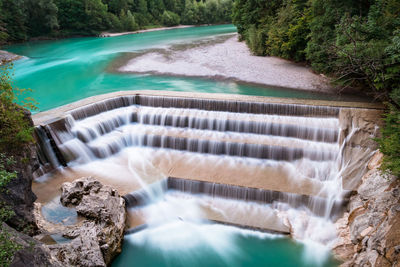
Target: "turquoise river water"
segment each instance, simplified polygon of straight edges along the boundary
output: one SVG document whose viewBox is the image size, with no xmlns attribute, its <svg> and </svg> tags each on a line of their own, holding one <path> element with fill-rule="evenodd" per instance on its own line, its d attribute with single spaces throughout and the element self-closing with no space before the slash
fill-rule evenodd
<svg viewBox="0 0 400 267">
<path fill-rule="evenodd" d="M 26 95 L 34 98 L 38 103 L 39 111 L 43 111 L 82 99 L 90 96 L 123 90 L 159 90 L 238 94 L 268 96 L 305 98 L 331 99 L 335 96 L 329 95 L 317 94 L 305 91 L 240 84 L 233 82 L 188 78 L 147 75 L 137 75 L 129 73 L 121 73 L 110 70 L 110 65 L 123 54 L 143 51 L 149 49 L 160 48 L 175 44 L 190 43 L 207 38 L 236 32 L 236 28 L 231 25 L 212 26 L 176 29 L 150 32 L 107 38 L 75 38 L 52 41 L 45 41 L 9 46 L 6 50 L 26 57 L 14 63 L 14 77 L 15 85 L 21 88 L 29 88 L 34 91 Z"/>
<path fill-rule="evenodd" d="M 319 266 L 330 267 L 338 266 L 328 253 L 310 245 L 293 241 L 286 237 L 246 230 L 242 230 L 235 227 L 215 224 L 198 224 L 179 221 L 165 224 L 133 234 L 125 236 L 122 252 L 113 263 L 112 267 L 138 266 L 159 267 L 159 266 L 180 267 L 258 267 L 265 266 L 276 267 L 315 267 Z"/>
<path fill-rule="evenodd" d="M 235 32 L 236 28 L 231 25 L 212 26 L 178 29 L 107 38 L 76 38 L 53 41 L 46 41 L 16 45 L 5 48 L 10 51 L 26 57 L 14 63 L 14 77 L 15 85 L 21 88 L 29 88 L 34 91 L 28 94 L 38 102 L 39 111 L 43 111 L 94 95 L 123 90 L 162 90 L 204 92 L 286 97 L 333 99 L 328 95 L 314 94 L 309 92 L 289 90 L 242 84 L 233 82 L 202 79 L 121 73 L 111 70 L 110 65 L 124 53 L 136 52 L 181 43 L 189 43 L 206 38 Z M 114 261 L 113 266 L 279 266 L 336 266 L 329 256 L 321 258 L 317 250 L 311 250 L 304 244 L 282 237 L 245 230 L 229 226 L 205 224 L 195 224 L 178 221 L 174 223 L 148 229 L 126 236 L 122 254 Z"/>
</svg>

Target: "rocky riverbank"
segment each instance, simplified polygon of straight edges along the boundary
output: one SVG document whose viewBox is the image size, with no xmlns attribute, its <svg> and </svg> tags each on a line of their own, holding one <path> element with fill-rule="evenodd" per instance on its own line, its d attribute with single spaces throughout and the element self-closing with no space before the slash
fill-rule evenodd
<svg viewBox="0 0 400 267">
<path fill-rule="evenodd" d="M 34 211 L 30 213 L 29 219 L 36 218 L 31 227 L 38 227 L 33 238 L 3 223 L 2 229 L 19 248 L 14 256 L 11 266 L 15 267 L 30 266 L 38 267 L 45 266 L 102 266 L 107 266 L 112 262 L 113 258 L 121 252 L 126 220 L 125 200 L 119 196 L 117 191 L 108 186 L 104 186 L 94 178 L 83 178 L 70 183 L 63 184 L 61 199 L 62 204 L 76 209 L 80 219 L 75 225 L 54 224 L 48 221 L 42 216 L 40 204 L 36 203 Z M 63 242 L 55 242 L 54 236 L 62 237 Z"/>
<path fill-rule="evenodd" d="M 388 175 L 382 174 L 379 169 L 382 159 L 382 154 L 378 151 L 368 164 L 368 172 L 363 176 L 361 185 L 358 188 L 356 193 L 350 198 L 349 209 L 342 218 L 336 222 L 339 238 L 334 250 L 337 257 L 344 263 L 340 266 L 400 266 L 400 206 L 399 202 L 400 190 L 400 182 L 396 177 Z"/>
<path fill-rule="evenodd" d="M 22 56 L 14 54 L 10 52 L 2 50 L 0 50 L 0 65 L 2 65 L 2 62 L 8 62 L 20 59 Z"/>
<path fill-rule="evenodd" d="M 119 71 L 125 72 L 159 74 L 175 76 L 202 77 L 224 79 L 249 83 L 298 89 L 325 92 L 333 92 L 332 88 L 329 84 L 329 80 L 325 77 L 314 73 L 307 67 L 282 59 L 275 57 L 262 57 L 252 55 L 246 44 L 238 41 L 237 33 L 220 37 L 199 44 L 193 43 L 189 45 L 179 45 L 162 49 L 152 50 L 137 54 L 130 60 L 120 67 Z"/>
<path fill-rule="evenodd" d="M 148 29 L 134 31 L 124 32 L 110 33 L 112 32 L 103 32 L 99 34 L 99 37 L 114 37 L 126 35 L 143 33 L 148 32 L 160 31 L 165 30 L 169 30 L 186 28 L 195 27 L 199 27 L 203 25 L 177 25 L 179 26 L 165 27 L 160 27 Z"/>
<path fill-rule="evenodd" d="M 61 203 L 66 206 L 75 207 L 77 213 L 83 218 L 75 225 L 70 226 L 56 225 L 45 220 L 41 215 L 40 208 L 36 209 L 36 216 L 38 225 L 42 233 L 41 238 L 47 235 L 48 237 L 55 234 L 60 235 L 67 240 L 64 242 L 48 246 L 51 256 L 64 266 L 106 266 L 110 264 L 113 258 L 121 252 L 122 242 L 125 229 L 126 216 L 125 203 L 124 199 L 120 197 L 117 191 L 108 186 L 104 186 L 99 182 L 92 178 L 84 178 L 76 180 L 72 183 L 64 183 L 62 187 Z"/>
<path fill-rule="evenodd" d="M 6 165 L 6 170 L 9 172 L 16 172 L 18 176 L 7 184 L 6 190 L 0 190 L 0 207 L 3 205 L 10 208 L 14 213 L 14 216 L 6 223 L 10 226 L 18 230 L 24 230 L 30 234 L 35 233 L 36 227 L 34 217 L 32 212 L 36 198 L 36 195 L 32 192 L 33 172 L 39 168 L 39 160 L 37 154 L 37 146 L 33 143 L 28 143 L 17 150 L 6 152 L 6 158 L 12 158 L 13 163 L 10 165 Z M 25 119 L 27 120 L 31 127 L 33 127 L 33 122 L 29 111 L 25 110 Z"/>
</svg>

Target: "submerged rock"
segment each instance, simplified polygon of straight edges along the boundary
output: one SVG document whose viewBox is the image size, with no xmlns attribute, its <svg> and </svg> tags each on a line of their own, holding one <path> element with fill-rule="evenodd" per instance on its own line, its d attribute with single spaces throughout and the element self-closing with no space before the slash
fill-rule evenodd
<svg viewBox="0 0 400 267">
<path fill-rule="evenodd" d="M 66 243 L 49 246 L 52 255 L 65 265 L 70 266 L 107 266 L 112 260 L 121 250 L 122 243 L 125 227 L 126 217 L 125 202 L 123 198 L 119 196 L 117 191 L 108 186 L 104 186 L 99 182 L 92 178 L 82 178 L 70 183 L 64 183 L 62 189 L 61 202 L 65 205 L 71 205 L 76 207 L 77 213 L 85 219 L 76 226 L 70 227 L 61 235 L 66 238 L 71 239 L 71 241 Z"/>
</svg>

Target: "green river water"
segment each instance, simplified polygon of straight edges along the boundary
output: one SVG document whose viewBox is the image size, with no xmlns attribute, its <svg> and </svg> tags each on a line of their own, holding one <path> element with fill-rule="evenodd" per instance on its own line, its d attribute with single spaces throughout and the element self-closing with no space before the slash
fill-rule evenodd
<svg viewBox="0 0 400 267">
<path fill-rule="evenodd" d="M 173 222 L 125 236 L 122 252 L 113 263 L 113 267 L 137 266 L 156 267 L 162 266 L 177 267 L 268 267 L 315 267 L 319 266 L 330 267 L 338 266 L 328 251 L 309 244 L 296 242 L 286 237 L 239 229 L 231 226 L 213 224 L 197 224 L 185 222 Z"/>
<path fill-rule="evenodd" d="M 76 101 L 90 96 L 123 90 L 161 90 L 237 94 L 318 99 L 333 99 L 332 95 L 317 94 L 304 91 L 240 84 L 233 82 L 215 81 L 204 79 L 184 78 L 148 75 L 137 75 L 129 73 L 121 73 L 110 70 L 109 66 L 124 53 L 135 52 L 164 47 L 175 44 L 190 43 L 206 38 L 235 32 L 236 28 L 230 25 L 212 26 L 188 28 L 149 32 L 138 34 L 107 38 L 75 38 L 53 41 L 45 41 L 9 46 L 6 50 L 26 57 L 14 63 L 14 77 L 15 85 L 21 88 L 29 88 L 34 91 L 26 95 L 32 97 L 38 102 L 39 111 L 43 111 Z"/>
<path fill-rule="evenodd" d="M 233 82 L 148 75 L 139 75 L 110 71 L 109 65 L 124 53 L 156 48 L 181 43 L 188 43 L 210 37 L 235 32 L 236 28 L 231 25 L 221 25 L 150 32 L 109 38 L 75 38 L 62 40 L 28 43 L 6 47 L 7 50 L 26 57 L 14 63 L 15 85 L 21 88 L 29 88 L 33 90 L 28 96 L 36 98 L 40 112 L 90 96 L 122 90 L 160 90 L 226 93 L 252 95 L 305 98 L 332 99 L 332 96 L 300 91 L 288 90 L 241 84 Z M 253 266 L 336 266 L 330 258 L 319 255 L 318 250 L 312 251 L 305 245 L 286 238 L 246 231 L 227 226 L 182 224 L 177 223 L 148 229 L 126 236 L 122 254 L 114 261 L 113 266 Z"/>
</svg>

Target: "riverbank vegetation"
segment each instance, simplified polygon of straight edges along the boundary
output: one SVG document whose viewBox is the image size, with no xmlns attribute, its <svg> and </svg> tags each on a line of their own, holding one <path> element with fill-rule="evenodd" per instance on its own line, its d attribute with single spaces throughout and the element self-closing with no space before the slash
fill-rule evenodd
<svg viewBox="0 0 400 267">
<path fill-rule="evenodd" d="M 26 41 L 32 38 L 75 36 L 82 35 L 95 35 L 103 31 L 133 31 L 154 25 L 163 26 L 174 26 L 180 24 L 191 25 L 225 23 L 231 22 L 231 12 L 233 1 L 228 0 L 128 0 L 0 0 L 0 45 L 5 43 Z"/>
<path fill-rule="evenodd" d="M 26 90 L 13 87 L 10 72 L 11 67 L 12 69 L 12 63 L 5 63 L 0 66 L 0 153 L 18 152 L 25 144 L 33 141 L 33 128 L 30 124 L 25 113 L 25 109 L 35 110 L 35 103 L 32 98 L 18 99 L 18 97 L 23 95 Z M 22 103 L 22 105 L 16 104 L 17 102 Z"/>
<path fill-rule="evenodd" d="M 254 54 L 276 56 L 300 62 L 308 62 L 315 71 L 327 74 L 333 78 L 334 82 L 341 88 L 354 87 L 367 91 L 377 99 L 388 104 L 388 112 L 386 116 L 386 126 L 382 132 L 383 136 L 379 141 L 381 150 L 386 156 L 383 163 L 384 168 L 389 169 L 396 175 L 400 176 L 400 22 L 400 2 L 396 0 L 363 0 L 359 1 L 331 0 L 266 0 L 258 1 L 236 0 L 233 9 L 233 22 L 237 27 L 241 39 L 245 40 Z"/>
<path fill-rule="evenodd" d="M 26 91 L 12 86 L 12 81 L 10 71 L 12 68 L 12 64 L 8 62 L 3 62 L 0 65 L 0 266 L 9 266 L 16 251 L 22 248 L 11 239 L 11 235 L 4 227 L 5 223 L 14 218 L 15 214 L 11 207 L 4 202 L 2 196 L 8 194 L 7 186 L 12 180 L 17 179 L 17 174 L 15 167 L 16 162 L 13 155 L 19 155 L 25 150 L 25 146 L 33 141 L 33 128 L 30 124 L 30 120 L 25 113 L 25 108 L 35 109 L 34 102 L 30 99 L 26 99 L 22 101 L 22 105 L 16 104 L 18 97 Z"/>
</svg>

